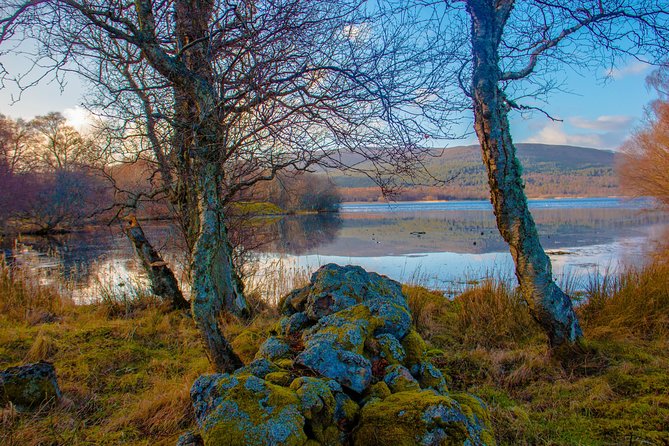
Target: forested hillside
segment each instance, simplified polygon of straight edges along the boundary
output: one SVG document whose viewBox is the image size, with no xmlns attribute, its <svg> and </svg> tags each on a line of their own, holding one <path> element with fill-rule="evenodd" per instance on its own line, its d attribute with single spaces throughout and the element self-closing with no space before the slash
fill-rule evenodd
<svg viewBox="0 0 669 446">
<path fill-rule="evenodd" d="M 615 152 L 580 147 L 538 144 L 521 144 L 517 145 L 519 157 L 524 167 L 524 177 L 526 184 L 526 192 L 529 197 L 596 196 L 614 196 L 620 194 L 618 179 L 614 170 Z M 472 145 L 435 150 L 432 157 L 425 160 L 426 169 L 438 180 L 451 179 L 444 185 L 430 184 L 428 180 L 420 180 L 418 185 L 408 180 L 404 182 L 404 186 L 399 192 L 399 199 L 412 200 L 488 199 L 487 183 L 478 146 Z M 360 174 L 328 172 L 332 179 L 340 188 L 344 201 L 374 201 L 380 198 L 380 190 L 372 180 Z"/>
</svg>

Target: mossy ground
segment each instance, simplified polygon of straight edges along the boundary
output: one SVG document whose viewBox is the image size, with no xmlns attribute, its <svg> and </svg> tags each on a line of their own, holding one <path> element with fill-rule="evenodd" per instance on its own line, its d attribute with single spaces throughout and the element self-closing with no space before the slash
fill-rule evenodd
<svg viewBox="0 0 669 446">
<path fill-rule="evenodd" d="M 3 409 L 0 432 L 0 445 L 73 444 L 173 444 L 180 433 L 194 423 L 189 394 L 190 385 L 197 376 L 209 370 L 209 365 L 191 320 L 182 313 L 162 314 L 158 309 L 144 309 L 131 318 L 109 319 L 96 307 L 78 307 L 58 316 L 57 321 L 33 326 L 10 320 L 0 315 L 0 368 L 25 362 L 47 360 L 54 363 L 64 400 L 55 408 L 38 413 L 18 413 L 10 408 Z"/>
<path fill-rule="evenodd" d="M 578 354 L 557 357 L 549 355 L 544 338 L 514 291 L 493 282 L 485 283 L 450 301 L 423 288 L 406 287 L 418 332 L 427 340 L 431 361 L 449 377 L 449 387 L 453 392 L 466 391 L 480 396 L 489 405 L 494 432 L 499 444 L 518 445 L 548 444 L 552 445 L 669 444 L 669 266 L 659 263 L 642 271 L 630 272 L 616 283 L 592 288 L 589 294 L 591 302 L 578 307 L 587 341 Z M 0 368 L 45 359 L 55 364 L 64 399 L 58 407 L 36 413 L 19 413 L 7 407 L 0 413 L 0 445 L 100 444 L 173 445 L 180 433 L 195 426 L 188 389 L 199 374 L 211 371 L 192 320 L 183 312 L 164 313 L 156 306 L 146 304 L 133 311 L 111 312 L 100 306 L 74 306 L 58 299 L 51 291 L 30 289 L 0 274 Z M 228 320 L 228 337 L 245 361 L 250 361 L 276 321 L 274 314 L 268 311 L 248 325 Z"/>
</svg>

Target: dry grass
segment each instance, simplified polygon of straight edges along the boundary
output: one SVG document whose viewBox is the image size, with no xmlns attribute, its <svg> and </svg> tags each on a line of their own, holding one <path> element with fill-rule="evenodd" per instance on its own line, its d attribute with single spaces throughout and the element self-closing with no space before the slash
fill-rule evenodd
<svg viewBox="0 0 669 446">
<path fill-rule="evenodd" d="M 429 338 L 443 332 L 446 324 L 454 322 L 449 317 L 449 302 L 442 292 L 435 291 L 431 291 L 420 286 L 410 285 L 403 285 L 403 291 L 408 300 L 408 304 L 412 314 L 412 320 L 414 325 L 425 337 Z"/>
<path fill-rule="evenodd" d="M 585 328 L 591 337 L 639 338 L 645 340 L 666 339 L 669 334 L 669 263 L 657 261 L 641 269 L 631 269 L 616 277 L 605 277 L 592 282 L 587 292 L 587 301 L 579 310 Z"/>
<path fill-rule="evenodd" d="M 462 335 L 462 341 L 469 347 L 499 348 L 516 344 L 538 334 L 536 325 L 530 316 L 527 306 L 518 292 L 510 287 L 507 283 L 497 280 L 489 279 L 457 296 L 454 300 L 457 315 L 456 324 L 457 329 Z"/>
<path fill-rule="evenodd" d="M 51 361 L 56 353 L 58 352 L 58 346 L 52 337 L 43 330 L 40 330 L 30 348 L 23 359 L 28 362 Z"/>
<path fill-rule="evenodd" d="M 53 320 L 74 307 L 74 302 L 53 287 L 40 284 L 38 280 L 32 277 L 24 270 L 8 266 L 3 258 L 0 258 L 0 314 L 11 320 L 25 322 L 32 325 Z"/>
<path fill-rule="evenodd" d="M 308 268 L 292 264 L 286 259 L 275 259 L 268 261 L 255 263 L 253 267 L 249 265 L 244 272 L 246 293 L 251 297 L 250 302 L 252 306 L 256 303 L 261 302 L 265 305 L 273 306 L 277 306 L 281 298 L 292 290 L 303 287 L 309 283 L 310 275 Z"/>
</svg>

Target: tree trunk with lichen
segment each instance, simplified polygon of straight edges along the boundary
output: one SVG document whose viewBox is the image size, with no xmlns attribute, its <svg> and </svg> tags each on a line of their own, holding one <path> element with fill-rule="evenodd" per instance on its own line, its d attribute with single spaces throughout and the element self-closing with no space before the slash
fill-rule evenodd
<svg viewBox="0 0 669 446">
<path fill-rule="evenodd" d="M 192 260 L 193 277 L 192 286 L 192 310 L 195 321 L 203 337 L 211 361 L 217 370 L 229 372 L 243 365 L 223 335 L 220 325 L 223 312 L 227 309 L 241 315 L 249 311 L 244 299 L 243 288 L 232 263 L 232 249 L 228 240 L 219 189 L 220 185 L 216 167 L 209 164 L 204 166 L 200 175 L 199 187 L 200 199 L 200 233 L 197 239 Z"/>
<path fill-rule="evenodd" d="M 475 120 L 475 130 L 481 145 L 483 160 L 487 170 L 492 202 L 498 228 L 503 238 L 509 245 L 515 265 L 515 271 L 521 290 L 533 316 L 547 334 L 552 349 L 575 343 L 583 336 L 570 299 L 554 282 L 551 263 L 541 244 L 533 218 L 529 210 L 524 190 L 521 165 L 516 156 L 516 149 L 512 141 L 508 119 L 508 102 L 500 86 L 501 74 L 498 50 L 505 24 L 513 8 L 513 1 L 469 0 L 467 8 L 472 20 L 471 32 L 473 59 L 472 95 Z"/>
<path fill-rule="evenodd" d="M 189 47 L 180 57 L 192 74 L 184 79 L 178 72 L 174 83 L 175 99 L 175 116 L 178 121 L 176 127 L 178 134 L 175 139 L 184 145 L 178 149 L 183 158 L 176 161 L 187 171 L 188 184 L 181 184 L 188 213 L 186 217 L 193 243 L 191 265 L 192 282 L 191 299 L 192 313 L 205 345 L 210 360 L 217 371 L 228 372 L 240 367 L 242 363 L 225 338 L 221 326 L 225 313 L 230 312 L 239 316 L 246 316 L 249 312 L 242 285 L 232 261 L 233 250 L 230 244 L 226 226 L 223 202 L 221 198 L 222 174 L 221 170 L 225 152 L 225 142 L 221 137 L 221 118 L 218 114 L 217 98 L 208 44 L 211 21 L 215 2 L 208 0 L 178 0 L 174 7 L 177 37 L 181 48 Z"/>
</svg>

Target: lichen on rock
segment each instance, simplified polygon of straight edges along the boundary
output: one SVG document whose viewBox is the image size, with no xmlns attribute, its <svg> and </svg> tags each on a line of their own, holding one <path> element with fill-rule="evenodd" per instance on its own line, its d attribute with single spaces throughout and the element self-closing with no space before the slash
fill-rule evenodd
<svg viewBox="0 0 669 446">
<path fill-rule="evenodd" d="M 431 390 L 413 390 L 393 394 L 382 400 L 372 400 L 362 408 L 360 422 L 353 435 L 353 443 L 357 445 L 395 445 L 399 446 L 460 444 L 467 445 L 494 444 L 494 440 L 486 426 L 489 420 L 478 415 L 483 412 L 466 409 L 455 399 Z"/>
<path fill-rule="evenodd" d="M 494 443 L 485 406 L 473 395 L 449 395 L 444 377 L 428 360 L 425 342 L 411 326 L 411 313 L 399 283 L 356 266 L 341 267 L 330 263 L 312 274 L 310 284 L 287 295 L 280 304 L 283 317 L 279 322 L 274 336 L 269 337 L 261 347 L 254 361 L 232 373 L 202 376 L 194 383 L 191 393 L 201 437 L 205 445 L 333 445 L 435 445 L 449 444 L 486 445 Z"/>
<path fill-rule="evenodd" d="M 0 407 L 6 404 L 11 403 L 20 410 L 27 410 L 34 409 L 44 404 L 55 402 L 60 399 L 61 395 L 57 380 L 55 369 L 51 363 L 45 362 L 39 362 L 37 363 L 13 367 L 0 371 Z"/>
</svg>

